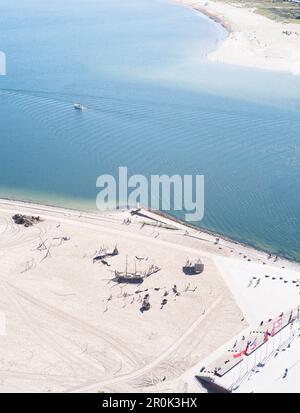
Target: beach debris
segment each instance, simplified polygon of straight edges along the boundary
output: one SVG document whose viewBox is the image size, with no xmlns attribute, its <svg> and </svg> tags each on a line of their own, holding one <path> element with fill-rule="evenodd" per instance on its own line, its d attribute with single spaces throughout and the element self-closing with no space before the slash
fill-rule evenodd
<svg viewBox="0 0 300 413">
<path fill-rule="evenodd" d="M 143 301 L 142 306 L 140 309 L 140 310 L 143 314 L 144 311 L 148 311 L 151 307 L 151 305 L 149 299 L 150 301 L 150 297 L 149 294 L 146 294 L 144 297 Z"/>
<path fill-rule="evenodd" d="M 35 265 L 35 260 L 33 257 L 31 260 L 26 262 L 25 264 L 25 268 L 21 271 L 21 275 L 22 274 L 28 271 L 34 267 Z"/>
<path fill-rule="evenodd" d="M 110 250 L 104 247 L 101 247 L 98 252 L 97 251 L 95 255 L 93 258 L 93 263 L 99 261 L 103 263 L 106 263 L 102 261 L 108 257 L 112 257 L 118 255 L 119 253 L 117 246 L 117 244 L 113 250 Z"/>
<path fill-rule="evenodd" d="M 123 220 L 123 224 L 128 225 L 132 224 L 131 223 L 131 219 L 129 218 L 127 218 Z"/>
<path fill-rule="evenodd" d="M 254 287 L 255 289 L 260 283 L 260 277 L 259 280 L 258 278 Z"/>
<path fill-rule="evenodd" d="M 138 271 L 137 269 L 136 260 L 134 260 L 135 266 L 134 271 L 128 271 L 128 258 L 126 255 L 126 263 L 125 270 L 123 271 L 114 270 L 114 276 L 113 281 L 117 282 L 118 283 L 122 283 L 139 284 L 143 283 L 144 279 L 155 273 L 159 272 L 161 269 L 160 267 L 154 264 L 151 264 L 146 270 L 142 271 Z"/>
<path fill-rule="evenodd" d="M 61 246 L 63 243 L 64 242 L 69 241 L 70 239 L 70 237 L 65 236 L 61 237 L 56 237 L 52 238 L 52 239 L 57 241 L 58 239 L 59 243 L 57 246 Z"/>
<path fill-rule="evenodd" d="M 167 299 L 163 299 L 161 303 L 161 305 L 160 309 L 164 309 L 163 308 L 167 303 L 168 302 Z"/>
<path fill-rule="evenodd" d="M 45 260 L 46 258 L 51 257 L 51 253 L 50 252 L 51 247 L 50 245 L 47 249 L 46 253 L 42 259 L 41 262 Z"/>
<path fill-rule="evenodd" d="M 70 237 L 64 236 L 62 237 L 53 237 L 53 240 L 68 241 L 70 240 Z"/>
<path fill-rule="evenodd" d="M 15 223 L 15 224 L 22 225 L 25 227 L 29 227 L 34 225 L 35 224 L 42 222 L 41 218 L 38 216 L 31 216 L 19 214 L 16 214 L 12 216 L 12 218 Z"/>
<path fill-rule="evenodd" d="M 141 257 L 135 256 L 135 260 L 136 259 L 139 261 L 143 261 L 143 260 L 147 261 L 148 259 L 148 257 Z"/>
<path fill-rule="evenodd" d="M 184 292 L 191 291 L 189 290 L 190 284 L 191 283 L 188 283 L 185 288 L 184 291 Z"/>
<path fill-rule="evenodd" d="M 198 258 L 190 259 L 188 256 L 186 263 L 183 267 L 183 272 L 188 275 L 193 275 L 202 273 L 204 269 L 204 265 L 201 260 L 202 259 Z"/>
<path fill-rule="evenodd" d="M 142 276 L 138 273 L 120 272 L 116 270 L 115 271 L 115 277 L 114 275 L 113 281 L 117 282 L 118 283 L 139 284 L 143 283 L 144 280 Z"/>
<path fill-rule="evenodd" d="M 160 267 L 154 264 L 151 264 L 148 270 L 146 271 L 145 276 L 148 277 L 151 275 L 156 273 L 160 271 L 161 269 Z"/>
<path fill-rule="evenodd" d="M 177 296 L 181 295 L 180 294 L 178 291 L 177 286 L 174 284 L 172 288 L 173 293 Z"/>
<path fill-rule="evenodd" d="M 40 243 L 36 249 L 40 251 L 47 250 L 47 248 L 46 244 L 47 238 L 44 242 L 40 237 Z"/>
</svg>

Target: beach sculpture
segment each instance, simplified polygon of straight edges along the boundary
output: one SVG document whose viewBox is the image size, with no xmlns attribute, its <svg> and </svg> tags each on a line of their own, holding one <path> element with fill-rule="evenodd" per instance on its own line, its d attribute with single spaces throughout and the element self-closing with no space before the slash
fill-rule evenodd
<svg viewBox="0 0 300 413">
<path fill-rule="evenodd" d="M 104 262 L 102 261 L 106 259 L 107 258 L 112 257 L 118 255 L 119 253 L 117 246 L 117 244 L 113 250 L 110 250 L 104 247 L 101 247 L 100 249 L 93 258 L 93 263 L 94 263 L 98 261 Z"/>
<path fill-rule="evenodd" d="M 190 259 L 188 256 L 186 263 L 183 267 L 183 272 L 188 275 L 194 275 L 202 273 L 204 270 L 204 265 L 201 260 L 200 258 Z"/>
<path fill-rule="evenodd" d="M 114 276 L 113 281 L 114 281 L 118 283 L 122 283 L 139 284 L 143 283 L 144 279 L 155 273 L 159 272 L 161 269 L 160 267 L 154 264 L 151 264 L 146 270 L 142 271 L 137 271 L 136 264 L 136 259 L 135 262 L 135 268 L 133 272 L 128 271 L 128 259 L 126 256 L 126 263 L 125 270 L 123 271 L 114 270 Z"/>
</svg>

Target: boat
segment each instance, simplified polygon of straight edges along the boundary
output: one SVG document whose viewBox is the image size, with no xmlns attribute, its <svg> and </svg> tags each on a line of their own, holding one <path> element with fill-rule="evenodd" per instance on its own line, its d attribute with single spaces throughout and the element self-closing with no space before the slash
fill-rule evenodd
<svg viewBox="0 0 300 413">
<path fill-rule="evenodd" d="M 99 251 L 97 252 L 95 257 L 93 258 L 93 262 L 100 261 L 101 261 L 104 259 L 112 257 L 118 255 L 119 253 L 117 246 L 117 244 L 113 250 L 110 250 L 104 247 L 101 247 Z"/>
<path fill-rule="evenodd" d="M 204 270 L 204 265 L 199 257 L 194 259 L 187 258 L 187 262 L 186 263 L 183 267 L 183 272 L 188 275 L 194 275 L 202 273 Z"/>
<path fill-rule="evenodd" d="M 78 110 L 83 111 L 84 107 L 83 105 L 79 103 L 75 103 L 74 105 L 74 109 Z"/>
<path fill-rule="evenodd" d="M 126 255 L 126 266 L 124 271 L 120 271 L 114 270 L 114 276 L 113 281 L 117 282 L 118 283 L 124 283 L 139 284 L 143 283 L 144 279 L 157 272 L 161 270 L 161 268 L 153 264 L 145 271 L 137 271 L 136 266 L 136 260 L 135 263 L 135 268 L 134 272 L 129 272 L 128 269 L 128 258 Z"/>
<path fill-rule="evenodd" d="M 143 283 L 144 279 L 143 279 L 142 275 L 135 273 L 121 273 L 116 271 L 115 274 L 114 281 L 121 284 L 124 283 L 135 284 L 139 284 Z"/>
</svg>

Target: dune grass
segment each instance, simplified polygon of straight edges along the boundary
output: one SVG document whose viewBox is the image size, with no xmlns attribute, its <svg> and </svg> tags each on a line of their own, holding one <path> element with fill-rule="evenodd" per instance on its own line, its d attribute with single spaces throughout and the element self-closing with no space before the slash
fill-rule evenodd
<svg viewBox="0 0 300 413">
<path fill-rule="evenodd" d="M 280 21 L 300 23 L 300 4 L 295 1 L 283 0 L 222 0 L 224 2 L 247 7 L 251 8 L 255 8 L 256 12 L 274 20 Z"/>
</svg>

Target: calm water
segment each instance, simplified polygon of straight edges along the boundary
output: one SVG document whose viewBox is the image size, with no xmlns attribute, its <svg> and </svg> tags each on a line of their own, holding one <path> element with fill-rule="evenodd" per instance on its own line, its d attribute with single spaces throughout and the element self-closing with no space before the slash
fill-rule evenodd
<svg viewBox="0 0 300 413">
<path fill-rule="evenodd" d="M 8 75 L 0 78 L 0 196 L 21 198 L 77 207 L 94 207 L 97 191 L 95 184 L 97 176 L 104 173 L 116 174 L 118 166 L 128 166 L 130 174 L 204 174 L 206 181 L 205 217 L 200 225 L 254 245 L 300 260 L 300 77 L 244 69 L 208 63 L 204 57 L 227 35 L 221 27 L 189 9 L 160 0 L 17 0 L 0 0 L 0 50 L 6 52 L 8 63 Z M 89 108 L 82 114 L 72 108 L 73 101 L 80 101 Z"/>
</svg>

